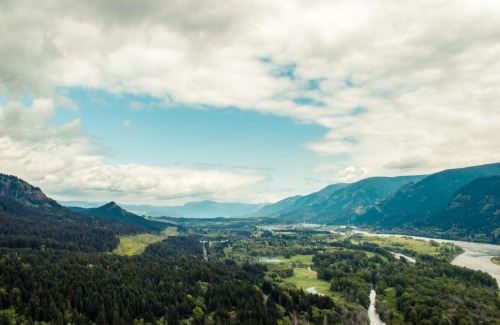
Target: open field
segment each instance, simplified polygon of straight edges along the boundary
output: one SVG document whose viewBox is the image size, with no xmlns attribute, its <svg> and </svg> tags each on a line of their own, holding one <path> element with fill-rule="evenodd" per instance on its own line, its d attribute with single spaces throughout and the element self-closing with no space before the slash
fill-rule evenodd
<svg viewBox="0 0 500 325">
<path fill-rule="evenodd" d="M 305 291 L 309 288 L 314 287 L 319 294 L 326 295 L 332 297 L 336 301 L 341 301 L 345 302 L 345 299 L 340 292 L 335 292 L 330 290 L 330 282 L 322 280 L 317 278 L 317 272 L 306 268 L 294 268 L 294 276 L 290 277 L 284 279 L 283 282 L 295 285 L 297 288 L 301 288 Z"/>
<path fill-rule="evenodd" d="M 304 290 L 311 287 L 315 287 L 318 292 L 325 295 L 330 295 L 330 283 L 326 281 L 317 278 L 317 272 L 312 270 L 308 270 L 307 268 L 294 268 L 294 275 L 283 280 L 286 282 L 291 283 Z"/>
<path fill-rule="evenodd" d="M 312 259 L 314 255 L 310 254 L 312 255 L 296 255 L 289 257 L 291 258 L 286 258 L 283 256 L 279 256 L 278 258 L 285 263 L 290 264 L 290 263 L 294 263 L 298 265 L 309 266 L 313 265 Z"/>
<path fill-rule="evenodd" d="M 162 231 L 162 234 L 165 236 L 178 236 L 178 231 L 177 227 L 167 227 L 166 229 Z"/>
<path fill-rule="evenodd" d="M 396 295 L 395 288 L 386 288 L 385 290 L 385 294 L 383 299 L 380 298 L 383 298 L 379 295 L 377 295 L 377 299 L 381 299 L 390 310 L 398 314 L 403 317 L 404 317 L 403 313 L 397 309 L 397 300 Z"/>
<path fill-rule="evenodd" d="M 112 253 L 123 256 L 130 256 L 142 254 L 147 246 L 153 243 L 159 242 L 164 239 L 164 237 L 152 235 L 153 234 L 137 234 L 139 235 L 127 236 L 119 236 L 120 243 L 116 249 Z"/>
<path fill-rule="evenodd" d="M 428 241 L 419 239 L 415 239 L 407 237 L 398 237 L 392 236 L 388 237 L 374 236 L 365 236 L 361 238 L 352 241 L 358 244 L 365 242 L 369 242 L 377 244 L 382 247 L 389 249 L 389 250 L 400 251 L 405 249 L 413 251 L 420 254 L 435 255 L 439 255 L 440 251 L 440 247 L 444 245 L 434 243 L 434 245 L 432 241 Z"/>
</svg>

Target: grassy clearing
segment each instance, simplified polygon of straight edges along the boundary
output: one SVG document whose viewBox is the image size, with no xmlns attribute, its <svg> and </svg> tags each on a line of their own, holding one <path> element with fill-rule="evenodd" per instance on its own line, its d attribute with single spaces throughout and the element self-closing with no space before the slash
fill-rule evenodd
<svg viewBox="0 0 500 325">
<path fill-rule="evenodd" d="M 304 291 L 309 288 L 314 287 L 318 293 L 332 297 L 336 301 L 341 301 L 345 302 L 345 300 L 341 293 L 332 291 L 330 289 L 330 282 L 322 280 L 317 278 L 317 272 L 306 268 L 294 268 L 294 275 L 283 280 L 284 284 L 292 284 L 298 288 L 302 288 Z"/>
<path fill-rule="evenodd" d="M 312 255 L 296 255 L 289 257 L 291 258 L 286 258 L 283 256 L 279 256 L 278 258 L 285 263 L 289 263 L 287 264 L 294 263 L 298 265 L 309 266 L 313 264 L 312 260 L 314 255 L 310 254 Z"/>
<path fill-rule="evenodd" d="M 139 235 L 127 236 L 119 236 L 120 243 L 116 249 L 112 253 L 123 256 L 129 256 L 138 255 L 142 254 L 147 246 L 153 243 L 159 242 L 164 239 L 164 237 L 152 235 L 153 234 L 137 234 Z"/>
<path fill-rule="evenodd" d="M 435 255 L 440 255 L 440 247 L 443 244 L 439 244 L 439 246 L 435 246 L 429 241 L 419 239 L 415 239 L 406 237 L 396 237 L 392 236 L 388 237 L 370 236 L 365 236 L 360 239 L 352 241 L 358 244 L 366 241 L 371 242 L 377 244 L 382 247 L 392 250 L 398 251 L 399 250 L 408 249 L 420 254 Z"/>
<path fill-rule="evenodd" d="M 166 229 L 162 231 L 162 234 L 165 236 L 177 236 L 179 235 L 177 227 L 167 227 Z"/>
<path fill-rule="evenodd" d="M 492 263 L 499 265 L 500 265 L 500 256 L 496 257 L 495 257 L 491 259 Z"/>
<path fill-rule="evenodd" d="M 396 295 L 395 288 L 386 288 L 385 291 L 383 298 L 379 295 L 377 295 L 377 299 L 381 299 L 390 310 L 404 318 L 404 316 L 402 312 L 398 310 L 397 309 L 397 300 Z"/>
</svg>

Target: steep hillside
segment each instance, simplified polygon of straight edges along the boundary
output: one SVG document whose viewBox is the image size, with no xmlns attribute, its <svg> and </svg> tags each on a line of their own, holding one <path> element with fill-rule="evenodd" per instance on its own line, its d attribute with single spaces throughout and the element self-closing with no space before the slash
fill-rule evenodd
<svg viewBox="0 0 500 325">
<path fill-rule="evenodd" d="M 330 185 L 317 192 L 304 196 L 295 196 L 284 199 L 273 204 L 268 205 L 259 210 L 256 214 L 260 216 L 268 216 L 279 213 L 280 214 L 284 214 L 289 213 L 295 210 L 321 203 L 328 199 L 334 192 L 344 187 L 349 184 L 342 183 Z"/>
<path fill-rule="evenodd" d="M 321 216 L 326 218 L 334 216 L 343 216 L 345 224 L 345 216 L 353 219 L 362 214 L 379 202 L 395 193 L 398 189 L 405 185 L 421 180 L 424 176 L 403 176 L 399 177 L 375 177 L 362 180 L 352 184 L 336 192 L 329 198 L 324 207 Z"/>
<path fill-rule="evenodd" d="M 281 210 L 276 213 L 283 221 L 290 222 L 300 222 L 304 221 L 312 223 L 344 224 L 362 214 L 381 200 L 386 198 L 394 193 L 402 186 L 410 182 L 418 181 L 425 176 L 402 176 L 400 177 L 375 177 L 366 179 L 350 184 L 336 184 L 327 187 L 323 190 L 310 195 L 298 198 L 291 207 Z"/>
<path fill-rule="evenodd" d="M 477 178 L 500 174 L 500 163 L 447 170 L 433 174 L 414 184 L 403 187 L 391 197 L 380 204 L 376 209 L 372 209 L 365 215 L 361 218 L 363 222 L 374 224 L 378 224 L 383 227 L 403 227 L 408 224 L 420 226 L 425 226 L 427 219 L 447 207 L 456 192 L 463 186 Z"/>
<path fill-rule="evenodd" d="M 0 246 L 16 248 L 22 247 L 39 248 L 43 246 L 49 248 L 60 248 L 73 250 L 94 251 L 109 251 L 116 247 L 118 243 L 116 235 L 123 234 L 131 234 L 144 231 L 142 228 L 108 220 L 102 220 L 98 218 L 79 214 L 59 205 L 53 200 L 47 197 L 41 190 L 14 176 L 0 174 Z"/>
<path fill-rule="evenodd" d="M 20 203 L 27 205 L 40 207 L 39 206 L 60 208 L 61 207 L 56 201 L 49 198 L 42 192 L 40 188 L 32 186 L 32 185 L 22 180 L 15 176 L 10 175 L 0 174 L 0 196 L 7 197 L 14 199 Z"/>
<path fill-rule="evenodd" d="M 441 230 L 446 230 L 453 234 L 464 238 L 477 237 L 485 237 L 480 239 L 485 239 L 492 242 L 500 243 L 500 176 L 496 175 L 477 179 L 469 183 L 457 191 L 445 209 L 431 217 L 427 221 L 427 226 L 432 227 L 437 227 Z"/>
<path fill-rule="evenodd" d="M 281 211 L 283 211 L 292 210 L 298 206 L 298 202 L 305 196 L 296 195 L 298 196 L 289 197 L 272 204 L 265 206 L 259 210 L 256 214 L 259 216 L 271 216 Z"/>
</svg>

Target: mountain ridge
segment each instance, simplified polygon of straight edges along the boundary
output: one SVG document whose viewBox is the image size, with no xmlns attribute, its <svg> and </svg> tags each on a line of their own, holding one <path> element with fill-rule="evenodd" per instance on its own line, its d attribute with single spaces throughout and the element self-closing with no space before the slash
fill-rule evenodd
<svg viewBox="0 0 500 325">
<path fill-rule="evenodd" d="M 94 208 L 90 208 L 68 207 L 73 211 L 84 214 L 106 219 L 122 222 L 136 226 L 158 233 L 165 229 L 169 224 L 157 221 L 149 220 L 128 211 L 124 209 L 118 205 L 113 201 L 112 201 L 100 207 Z"/>
<path fill-rule="evenodd" d="M 0 196 L 10 197 L 23 202 L 30 205 L 35 206 L 43 206 L 60 208 L 62 206 L 54 200 L 50 198 L 38 187 L 36 187 L 15 176 L 1 173 L 0 176 Z"/>
<path fill-rule="evenodd" d="M 198 201 L 188 202 L 183 205 L 175 206 L 134 205 L 123 204 L 122 206 L 131 211 L 139 214 L 156 217 L 160 217 L 165 216 L 179 218 L 217 218 L 221 217 L 226 218 L 237 218 L 252 217 L 264 204 L 231 203 L 218 202 L 209 200 L 204 200 L 202 201 Z"/>
<path fill-rule="evenodd" d="M 110 251 L 118 245 L 117 235 L 139 233 L 142 228 L 73 212 L 45 195 L 40 188 L 36 187 L 15 176 L 0 173 L 0 246 L 14 248 L 30 248 L 35 249 L 43 247 L 83 251 Z"/>
<path fill-rule="evenodd" d="M 386 227 L 400 226 L 415 220 L 422 220 L 431 216 L 445 208 L 452 198 L 455 192 L 473 180 L 479 178 L 500 174 L 500 163 L 489 164 L 444 170 L 430 175 L 418 182 L 408 187 L 404 187 L 399 190 L 391 197 L 380 203 L 376 208 L 369 211 L 363 219 L 372 223 L 376 223 Z"/>
<path fill-rule="evenodd" d="M 434 224 L 438 224 L 442 228 L 458 228 L 457 225 L 461 225 L 461 228 L 468 229 L 472 227 L 481 228 L 485 233 L 493 229 L 500 228 L 500 175 L 494 175 L 492 176 L 479 178 L 472 181 L 461 188 L 456 192 L 446 208 L 437 214 L 433 220 L 428 220 L 428 224 L 434 221 Z M 478 216 L 472 220 L 468 217 L 471 215 Z"/>
<path fill-rule="evenodd" d="M 285 208 L 273 213 L 276 218 L 282 221 L 291 222 L 328 223 L 332 224 L 347 223 L 348 219 L 355 218 L 374 205 L 380 200 L 392 194 L 403 185 L 413 181 L 419 180 L 426 176 L 418 175 L 416 176 L 374 177 L 365 179 L 352 183 L 342 183 L 329 185 L 321 190 L 305 196 L 288 198 L 277 203 L 277 204 L 290 203 Z M 263 209 L 271 210 L 272 206 L 268 206 Z"/>
</svg>

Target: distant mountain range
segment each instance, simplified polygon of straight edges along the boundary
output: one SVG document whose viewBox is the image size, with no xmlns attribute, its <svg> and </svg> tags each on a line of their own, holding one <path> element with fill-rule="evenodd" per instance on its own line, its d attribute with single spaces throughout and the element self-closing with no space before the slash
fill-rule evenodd
<svg viewBox="0 0 500 325">
<path fill-rule="evenodd" d="M 274 204 L 265 207 L 255 214 L 262 216 L 266 216 L 278 218 L 284 222 L 302 222 L 317 223 L 340 224 L 347 224 L 349 220 L 354 221 L 358 216 L 363 214 L 382 200 L 393 194 L 403 185 L 418 181 L 426 176 L 402 176 L 400 177 L 377 177 L 369 178 L 350 184 L 336 184 L 328 186 L 317 192 L 304 196 L 297 196 L 285 199 Z"/>
<path fill-rule="evenodd" d="M 425 235 L 433 235 L 450 238 L 500 243 L 500 175 L 500 163 L 446 170 L 426 176 L 384 177 L 369 178 L 350 184 L 334 184 L 310 195 L 290 197 L 261 209 L 255 215 L 269 217 L 269 222 L 278 223 L 295 223 L 300 222 L 339 225 L 352 224 L 387 231 Z"/>
<path fill-rule="evenodd" d="M 120 204 L 123 208 L 135 214 L 140 215 L 156 217 L 194 218 L 234 218 L 253 217 L 265 204 L 226 203 L 216 202 L 207 200 L 196 202 L 190 202 L 180 206 L 164 206 L 140 205 Z M 75 207 L 90 208 L 99 207 L 105 203 L 101 203 L 76 201 L 61 201 L 60 203 L 66 206 Z"/>
<path fill-rule="evenodd" d="M 30 234 L 30 222 L 38 222 L 50 236 L 62 225 L 61 221 L 82 225 L 82 232 L 110 230 L 115 233 L 131 233 L 143 231 L 158 232 L 169 225 L 147 219 L 138 215 L 174 217 L 178 218 L 259 217 L 261 221 L 271 223 L 294 223 L 301 222 L 339 225 L 352 224 L 381 230 L 471 240 L 500 243 L 500 163 L 493 164 L 446 170 L 426 176 L 373 177 L 349 184 L 332 184 L 317 192 L 308 195 L 290 197 L 270 205 L 231 203 L 221 203 L 210 201 L 194 202 L 175 207 L 158 207 L 147 205 L 123 205 L 130 213 L 113 202 L 95 208 L 80 202 L 86 208 L 78 207 L 66 208 L 48 197 L 39 189 L 13 176 L 0 174 L 0 234 L 26 236 Z"/>
<path fill-rule="evenodd" d="M 500 212 L 497 208 L 500 200 L 498 181 L 498 175 L 500 175 L 500 163 L 447 170 L 430 175 L 419 182 L 405 185 L 394 194 L 386 199 L 359 218 L 359 223 L 377 226 L 383 229 L 397 228 L 407 231 L 415 230 L 439 233 L 443 236 L 448 236 L 453 238 L 468 239 L 473 235 L 479 240 L 495 242 L 500 242 Z"/>
<path fill-rule="evenodd" d="M 293 211 L 299 211 L 303 209 L 314 205 L 323 203 L 329 198 L 331 194 L 349 184 L 340 183 L 336 184 L 330 185 L 317 192 L 304 196 L 296 196 L 290 197 L 269 205 L 265 206 L 255 213 L 260 216 L 279 216 L 280 214 L 289 213 Z"/>
<path fill-rule="evenodd" d="M 464 168 L 446 170 L 431 175 L 414 184 L 409 184 L 400 189 L 392 196 L 388 198 L 369 213 L 365 219 L 371 223 L 375 222 L 387 227 L 400 226 L 410 223 L 417 223 L 430 218 L 447 207 L 456 192 L 461 188 L 472 181 L 479 178 L 500 174 L 500 164 L 490 164 L 488 165 L 476 166 Z"/>
<path fill-rule="evenodd" d="M 264 204 L 227 203 L 226 203 L 204 200 L 206 201 L 190 202 L 180 206 L 159 206 L 137 205 L 123 205 L 126 209 L 149 216 L 163 216 L 191 218 L 216 218 L 221 217 L 225 218 L 232 217 L 230 218 L 250 217 L 254 216 L 256 212 L 262 208 Z"/>
</svg>

